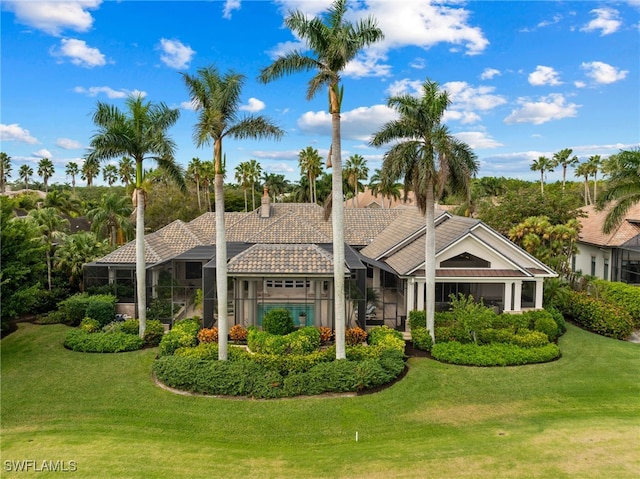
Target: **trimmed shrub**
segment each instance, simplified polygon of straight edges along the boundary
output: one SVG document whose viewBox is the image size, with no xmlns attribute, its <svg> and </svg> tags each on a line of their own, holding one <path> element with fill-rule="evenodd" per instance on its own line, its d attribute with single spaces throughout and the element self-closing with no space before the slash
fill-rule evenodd
<svg viewBox="0 0 640 479">
<path fill-rule="evenodd" d="M 474 341 L 470 334 L 466 331 L 459 325 L 454 325 L 452 326 L 445 326 L 435 327 L 435 335 L 436 343 L 443 342 L 455 341 L 463 343 L 469 343 Z"/>
<path fill-rule="evenodd" d="M 145 330 L 144 337 L 145 346 L 154 347 L 159 345 L 165 333 L 165 329 L 163 323 L 158 320 L 146 320 L 146 326 Z"/>
<path fill-rule="evenodd" d="M 66 316 L 63 311 L 58 310 L 52 311 L 46 314 L 39 316 L 37 320 L 37 324 L 43 324 L 41 325 L 50 324 L 56 324 L 65 323 L 67 320 Z"/>
<path fill-rule="evenodd" d="M 139 321 L 136 319 L 128 319 L 124 321 L 119 322 L 121 331 L 130 334 L 135 335 L 139 335 Z M 147 321 L 147 328 L 148 326 L 150 321 Z"/>
<path fill-rule="evenodd" d="M 375 326 L 369 331 L 368 336 L 368 343 L 372 345 L 378 344 L 390 336 L 398 339 L 402 342 L 404 342 L 402 333 L 391 328 L 387 326 Z"/>
<path fill-rule="evenodd" d="M 80 324 L 80 330 L 81 330 L 87 333 L 94 333 L 100 331 L 101 327 L 97 320 L 89 317 L 85 317 Z"/>
<path fill-rule="evenodd" d="M 361 328 L 357 326 L 353 328 L 347 328 L 345 331 L 345 340 L 346 344 L 351 345 L 355 345 L 360 344 L 365 342 L 367 338 L 367 332 Z"/>
<path fill-rule="evenodd" d="M 426 311 L 414 310 L 409 312 L 409 316 L 408 320 L 410 329 L 412 330 L 417 327 L 422 327 L 426 328 Z"/>
<path fill-rule="evenodd" d="M 97 320 L 102 327 L 112 322 L 115 316 L 115 306 L 118 299 L 112 295 L 96 295 L 94 296 L 90 296 L 87 304 L 86 315 Z"/>
<path fill-rule="evenodd" d="M 309 326 L 297 330 L 284 336 L 271 334 L 265 331 L 260 331 L 255 328 L 249 328 L 248 332 L 247 341 L 249 348 L 254 352 L 259 353 L 280 355 L 285 354 L 308 354 L 317 350 L 320 345 L 320 332 L 314 327 Z"/>
<path fill-rule="evenodd" d="M 247 329 L 240 325 L 235 325 L 230 328 L 229 335 L 233 342 L 238 343 L 242 341 L 246 341 L 247 337 Z"/>
<path fill-rule="evenodd" d="M 627 284 L 619 282 L 612 282 L 601 280 L 593 280 L 592 283 L 597 289 L 597 297 L 598 297 L 627 311 L 631 317 L 634 323 L 634 328 L 640 328 L 640 288 Z"/>
<path fill-rule="evenodd" d="M 290 311 L 284 308 L 276 308 L 269 311 L 264 315 L 262 323 L 263 329 L 266 332 L 275 335 L 285 336 L 295 330 L 295 326 Z"/>
<path fill-rule="evenodd" d="M 563 335 L 566 331 L 566 323 L 563 314 L 554 306 L 545 308 L 551 315 L 558 328 L 558 337 Z"/>
<path fill-rule="evenodd" d="M 515 334 L 509 329 L 498 329 L 491 328 L 480 331 L 479 338 L 479 344 L 504 343 L 513 343 Z"/>
<path fill-rule="evenodd" d="M 214 327 L 212 328 L 205 328 L 201 329 L 197 334 L 197 338 L 199 343 L 205 343 L 218 342 L 219 337 L 218 336 L 218 329 Z"/>
<path fill-rule="evenodd" d="M 524 348 L 533 348 L 540 347 L 544 346 L 549 343 L 549 339 L 546 333 L 538 331 L 520 331 L 513 336 L 511 343 Z"/>
<path fill-rule="evenodd" d="M 206 360 L 218 360 L 218 355 L 219 347 L 218 343 L 211 342 L 209 343 L 201 343 L 193 347 L 186 347 L 178 348 L 173 355 L 177 356 L 194 358 Z M 233 347 L 228 348 L 228 360 L 238 360 L 247 358 L 248 354 L 243 348 Z"/>
<path fill-rule="evenodd" d="M 332 329 L 327 327 L 320 326 L 318 328 L 320 335 L 320 339 L 321 343 L 326 343 L 332 340 L 334 336 L 334 333 Z"/>
<path fill-rule="evenodd" d="M 525 348 L 510 344 L 498 343 L 489 345 L 463 344 L 456 342 L 434 344 L 431 355 L 436 359 L 443 362 L 462 365 L 483 366 L 499 366 L 520 365 L 547 362 L 558 358 L 560 354 L 557 344 L 549 343 L 543 347 Z"/>
<path fill-rule="evenodd" d="M 71 296 L 59 304 L 59 309 L 66 317 L 66 323 L 72 326 L 78 326 L 81 322 L 83 318 L 87 316 L 87 308 L 90 296 L 86 293 L 82 293 Z"/>
<path fill-rule="evenodd" d="M 174 354 L 175 350 L 181 347 L 186 347 L 195 346 L 197 341 L 197 335 L 200 328 L 199 321 L 195 319 L 187 319 L 176 322 L 171 330 L 164 334 L 159 344 L 160 348 L 159 353 L 162 356 Z"/>
<path fill-rule="evenodd" d="M 93 333 L 89 333 L 80 329 L 76 329 L 69 332 L 66 337 L 64 345 L 68 348 L 75 351 L 101 353 L 112 353 L 137 350 L 142 348 L 144 343 L 143 339 L 136 336 L 120 332 L 112 333 L 97 332 Z"/>
<path fill-rule="evenodd" d="M 543 333 L 547 336 L 549 341 L 554 341 L 558 336 L 558 327 L 551 314 L 545 311 L 540 311 L 546 313 L 546 316 L 541 315 L 535 319 L 534 324 L 534 331 L 538 331 Z"/>
<path fill-rule="evenodd" d="M 412 343 L 414 348 L 426 351 L 430 351 L 433 345 L 433 341 L 429 330 L 424 327 L 416 327 L 411 330 Z"/>
<path fill-rule="evenodd" d="M 560 306 L 566 315 L 585 328 L 598 334 L 617 339 L 626 339 L 631 333 L 633 329 L 633 320 L 626 310 L 596 299 L 583 292 L 569 291 Z"/>
</svg>

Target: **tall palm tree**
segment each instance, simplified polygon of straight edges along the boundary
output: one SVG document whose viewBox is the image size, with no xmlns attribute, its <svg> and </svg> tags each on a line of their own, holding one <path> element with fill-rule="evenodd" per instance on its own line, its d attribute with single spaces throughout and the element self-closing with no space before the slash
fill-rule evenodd
<svg viewBox="0 0 640 479">
<path fill-rule="evenodd" d="M 117 245 L 117 233 L 119 230 L 128 235 L 133 232 L 133 226 L 130 219 L 133 209 L 130 198 L 114 193 L 110 193 L 102 196 L 100 204 L 87 212 L 87 218 L 92 222 L 91 229 L 101 238 L 105 230 L 110 240 L 110 245 L 113 250 Z"/>
<path fill-rule="evenodd" d="M 210 187 L 214 180 L 215 176 L 215 172 L 213 163 L 209 162 L 203 162 L 200 169 L 201 172 L 200 175 L 202 186 L 203 191 L 204 189 L 207 208 L 205 209 L 209 212 L 213 211 L 211 203 L 211 194 Z"/>
<path fill-rule="evenodd" d="M 222 143 L 225 137 L 240 139 L 280 138 L 284 132 L 265 116 L 257 115 L 249 115 L 242 118 L 238 116 L 240 104 L 240 94 L 246 77 L 232 71 L 222 75 L 212 65 L 198 70 L 195 76 L 183 73 L 183 77 L 198 118 L 193 135 L 194 141 L 198 147 L 213 143 L 214 188 L 216 220 L 216 280 L 218 308 L 219 352 L 219 360 L 226 360 L 228 347 L 227 278 L 227 268 L 226 237 L 224 219 L 224 169 Z"/>
<path fill-rule="evenodd" d="M 562 166 L 562 190 L 565 191 L 566 177 L 567 167 L 576 165 L 579 161 L 577 156 L 571 157 L 573 150 L 568 148 L 566 148 L 554 153 L 552 159 L 552 163 L 554 167 Z"/>
<path fill-rule="evenodd" d="M 99 131 L 91 139 L 91 151 L 86 162 L 112 159 L 126 155 L 135 160 L 136 170 L 135 178 L 136 184 L 134 206 L 136 210 L 136 271 L 139 331 L 142 338 L 146 328 L 146 273 L 144 231 L 145 192 L 142 188 L 143 176 L 143 163 L 145 159 L 154 161 L 184 189 L 184 179 L 174 157 L 175 144 L 166 131 L 177 122 L 179 115 L 179 110 L 168 108 L 164 103 L 154 104 L 144 101 L 141 95 L 127 97 L 126 103 L 127 111 L 121 111 L 118 107 L 101 102 L 98 102 L 92 118 Z"/>
<path fill-rule="evenodd" d="M 120 179 L 123 183 L 125 187 L 128 187 L 133 181 L 135 173 L 133 162 L 131 158 L 127 156 L 123 156 L 118 163 L 118 172 Z"/>
<path fill-rule="evenodd" d="M 68 191 L 60 190 L 53 190 L 48 193 L 44 200 L 44 206 L 54 208 L 60 213 L 69 216 L 82 214 L 82 206 L 80 201 L 77 196 L 73 195 L 73 197 Z"/>
<path fill-rule="evenodd" d="M 360 181 L 361 180 L 367 180 L 369 172 L 368 168 L 366 165 L 366 160 L 360 154 L 355 154 L 348 158 L 345 164 L 344 175 L 348 184 L 353 190 L 353 201 L 352 205 L 356 207 L 359 206 L 357 198 L 359 192 L 364 191 L 364 187 Z"/>
<path fill-rule="evenodd" d="M 92 261 L 108 253 L 110 248 L 106 241 L 99 240 L 93 232 L 88 232 L 82 231 L 77 233 L 63 236 L 60 244 L 56 249 L 53 260 L 54 267 L 60 269 L 68 276 L 70 285 L 82 291 L 82 277 L 83 265 Z"/>
<path fill-rule="evenodd" d="M 577 165 L 575 169 L 575 176 L 583 177 L 584 183 L 584 194 L 585 206 L 588 206 L 593 201 L 591 201 L 589 185 L 589 176 L 591 175 L 591 171 L 589 166 L 587 162 L 584 162 Z"/>
<path fill-rule="evenodd" d="M 531 171 L 540 171 L 541 177 L 540 176 L 541 193 L 544 194 L 544 186 L 545 172 L 553 172 L 554 162 L 549 158 L 544 156 L 540 156 L 537 160 L 534 160 L 531 166 Z"/>
<path fill-rule="evenodd" d="M 597 176 L 599 171 L 602 166 L 602 160 L 600 155 L 593 155 L 589 157 L 587 162 L 588 168 L 590 175 L 594 177 L 593 200 L 594 203 L 597 203 Z"/>
<path fill-rule="evenodd" d="M 45 253 L 46 253 L 48 286 L 50 292 L 52 289 L 52 259 L 54 251 L 54 242 L 62 237 L 62 233 L 69 227 L 69 221 L 61 217 L 55 208 L 46 207 L 30 211 L 28 216 L 35 224 L 41 233 L 46 246 Z"/>
<path fill-rule="evenodd" d="M 327 87 L 329 94 L 329 112 L 332 117 L 332 129 L 331 162 L 333 170 L 332 189 L 332 224 L 333 234 L 336 359 L 346 359 L 345 338 L 346 311 L 344 271 L 344 217 L 340 117 L 343 89 L 340 85 L 341 73 L 363 48 L 383 39 L 384 35 L 373 17 L 361 20 L 354 25 L 344 19 L 347 12 L 347 0 L 334 0 L 325 15 L 321 17 L 308 18 L 305 13 L 299 10 L 290 12 L 285 19 L 285 25 L 298 37 L 306 42 L 312 54 L 308 55 L 301 51 L 291 51 L 278 58 L 269 66 L 261 71 L 259 80 L 266 83 L 292 73 L 316 71 L 308 84 L 307 99 L 312 99 L 322 88 Z"/>
<path fill-rule="evenodd" d="M 79 168 L 77 163 L 74 162 L 70 162 L 66 165 L 65 172 L 66 175 L 71 177 L 72 181 L 72 187 L 75 194 L 76 181 L 76 177 L 80 172 Z"/>
<path fill-rule="evenodd" d="M 55 172 L 54 166 L 51 160 L 47 158 L 42 158 L 39 162 L 37 171 L 38 175 L 42 177 L 45 189 L 45 193 L 48 192 L 48 180 Z"/>
<path fill-rule="evenodd" d="M 198 211 L 201 211 L 200 183 L 202 168 L 202 163 L 199 158 L 193 157 L 189 163 L 187 167 L 187 174 L 192 177 L 196 184 L 196 189 L 198 204 Z"/>
<path fill-rule="evenodd" d="M 249 186 L 249 171 L 248 162 L 241 162 L 236 166 L 235 173 L 235 178 L 238 183 L 243 190 L 244 196 L 244 200 L 245 212 L 249 211 L 248 210 L 248 206 L 247 189 Z"/>
<path fill-rule="evenodd" d="M 434 340 L 435 292 L 435 207 L 436 194 L 441 194 L 445 184 L 451 192 L 465 191 L 468 195 L 470 178 L 479 170 L 476 155 L 471 151 L 469 146 L 453 137 L 441 123 L 443 114 L 450 103 L 449 97 L 446 91 L 440 91 L 436 82 L 426 80 L 422 86 L 422 94 L 419 98 L 409 95 L 394 96 L 388 99 L 387 104 L 399 114 L 399 118 L 386 123 L 371 139 L 372 146 L 393 145 L 384 155 L 382 174 L 390 178 L 404 177 L 405 197 L 410 189 L 414 192 L 417 205 L 425 216 L 426 226 L 425 265 L 426 297 L 426 326 Z"/>
<path fill-rule="evenodd" d="M 11 176 L 12 167 L 11 162 L 11 158 L 4 152 L 0 152 L 0 193 L 5 193 L 5 187 L 7 180 L 7 178 Z"/>
<path fill-rule="evenodd" d="M 309 146 L 299 152 L 299 166 L 301 171 L 301 175 L 305 176 L 306 174 L 309 185 L 309 198 L 311 203 L 317 203 L 316 179 L 322 172 L 322 158 L 316 149 L 310 146 Z"/>
<path fill-rule="evenodd" d="M 289 185 L 288 181 L 283 174 L 266 173 L 266 171 L 263 175 L 263 184 L 267 187 L 269 192 L 271 192 L 274 204 L 277 200 L 277 197 L 282 194 L 286 191 Z"/>
<path fill-rule="evenodd" d="M 29 180 L 32 176 L 34 172 L 32 168 L 29 165 L 25 164 L 19 168 L 18 172 L 18 176 L 20 180 L 24 182 L 25 188 L 26 189 L 28 189 L 28 186 Z"/>
<path fill-rule="evenodd" d="M 93 186 L 93 179 L 99 176 L 100 168 L 99 161 L 95 158 L 91 158 L 87 157 L 81 169 L 81 178 L 85 180 L 87 187 Z"/>
<path fill-rule="evenodd" d="M 615 155 L 615 160 L 610 163 L 616 168 L 609 172 L 609 179 L 602 196 L 598 204 L 602 207 L 609 203 L 614 203 L 606 217 L 602 229 L 605 234 L 611 233 L 623 220 L 627 212 L 632 206 L 640 201 L 640 149 L 637 148 L 629 150 L 624 150 Z"/>
<path fill-rule="evenodd" d="M 252 197 L 252 210 L 256 210 L 255 201 L 255 185 L 259 180 L 262 173 L 262 168 L 260 164 L 254 159 L 250 159 L 247 164 L 247 176 L 249 183 L 251 187 Z"/>
<path fill-rule="evenodd" d="M 385 209 L 385 198 L 389 199 L 389 207 L 391 206 L 391 202 L 393 199 L 398 200 L 402 196 L 401 191 L 402 185 L 395 180 L 397 179 L 383 176 L 380 169 L 375 169 L 368 185 L 373 195 L 377 196 L 379 193 L 382 197 L 382 208 Z"/>
<path fill-rule="evenodd" d="M 103 169 L 103 180 L 107 182 L 109 186 L 113 186 L 113 184 L 117 181 L 118 177 L 118 170 L 116 166 L 111 164 L 107 164 Z"/>
</svg>

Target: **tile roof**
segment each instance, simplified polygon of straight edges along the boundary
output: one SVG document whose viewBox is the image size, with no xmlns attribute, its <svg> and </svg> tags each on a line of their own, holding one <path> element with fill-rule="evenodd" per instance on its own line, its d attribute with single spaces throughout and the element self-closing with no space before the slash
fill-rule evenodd
<svg viewBox="0 0 640 479">
<path fill-rule="evenodd" d="M 232 274 L 244 273 L 249 274 L 310 274 L 333 275 L 333 257 L 325 250 L 316 245 L 306 244 L 256 244 L 231 259 L 228 264 L 228 272 Z"/>
<path fill-rule="evenodd" d="M 579 234 L 579 241 L 596 245 L 612 247 L 621 246 L 626 242 L 640 234 L 640 203 L 637 203 L 629 209 L 622 223 L 609 234 L 602 233 L 602 227 L 609 209 L 597 211 L 594 206 L 583 207 L 582 210 L 587 216 L 578 218 L 581 225 L 581 230 Z"/>
<path fill-rule="evenodd" d="M 454 269 L 436 269 L 436 277 L 440 278 L 449 277 L 523 277 L 527 276 L 523 272 L 515 270 L 503 269 Z"/>
</svg>

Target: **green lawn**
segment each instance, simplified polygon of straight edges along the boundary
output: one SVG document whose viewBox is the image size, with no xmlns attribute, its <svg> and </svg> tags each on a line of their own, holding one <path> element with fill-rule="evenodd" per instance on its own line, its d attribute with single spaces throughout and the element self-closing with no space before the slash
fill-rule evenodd
<svg viewBox="0 0 640 479">
<path fill-rule="evenodd" d="M 328 397 L 263 401 L 180 396 L 156 387 L 149 372 L 157 349 L 117 354 L 90 354 L 67 351 L 61 346 L 68 327 L 21 324 L 19 330 L 1 341 L 1 444 L 3 477 L 62 476 L 97 478 L 386 478 L 640 478 L 640 345 L 603 338 L 571 326 L 560 342 L 562 358 L 554 363 L 506 368 L 477 368 L 445 365 L 423 358 L 410 359 L 407 377 L 380 393 L 354 397 Z M 8 463 L 23 460 L 77 462 L 77 473 L 7 472 Z"/>
</svg>

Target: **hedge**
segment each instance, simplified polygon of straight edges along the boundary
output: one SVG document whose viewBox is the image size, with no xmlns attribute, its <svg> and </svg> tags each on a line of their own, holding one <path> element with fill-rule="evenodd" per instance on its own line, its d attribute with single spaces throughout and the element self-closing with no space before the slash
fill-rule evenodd
<svg viewBox="0 0 640 479">
<path fill-rule="evenodd" d="M 432 357 L 442 362 L 462 365 L 485 366 L 499 366 L 520 365 L 547 362 L 558 358 L 560 354 L 558 346 L 551 343 L 541 347 L 523 348 L 512 344 L 496 343 L 488 345 L 468 344 L 462 344 L 458 342 L 436 343 L 431 350 Z"/>
<path fill-rule="evenodd" d="M 101 332 L 89 333 L 80 329 L 75 329 L 68 333 L 64 343 L 65 347 L 74 351 L 100 353 L 112 353 L 130 351 L 141 349 L 144 345 L 144 340 L 138 336 L 120 332 L 109 333 Z"/>
<path fill-rule="evenodd" d="M 634 322 L 634 328 L 640 329 L 640 289 L 639 287 L 619 282 L 612 282 L 601 280 L 595 280 L 591 282 L 596 286 L 598 297 L 610 303 L 618 306 L 627 311 L 630 315 Z"/>
<path fill-rule="evenodd" d="M 83 319 L 88 316 L 98 321 L 102 327 L 114 320 L 115 313 L 115 305 L 117 301 L 116 297 L 112 295 L 89 295 L 85 293 L 81 293 L 70 297 L 63 301 L 59 305 L 59 310 L 62 311 L 66 318 L 66 323 L 72 326 L 78 326 Z"/>
<path fill-rule="evenodd" d="M 184 347 L 195 346 L 197 343 L 197 334 L 200 329 L 200 325 L 198 320 L 194 318 L 192 319 L 186 319 L 176 322 L 171 330 L 164 334 L 159 345 L 159 354 L 162 356 L 171 355 L 179 348 Z"/>
<path fill-rule="evenodd" d="M 623 308 L 595 298 L 584 292 L 568 291 L 560 306 L 566 316 L 570 317 L 571 319 L 590 331 L 612 338 L 624 340 L 630 335 L 633 330 L 634 325 L 630 314 Z"/>
</svg>

